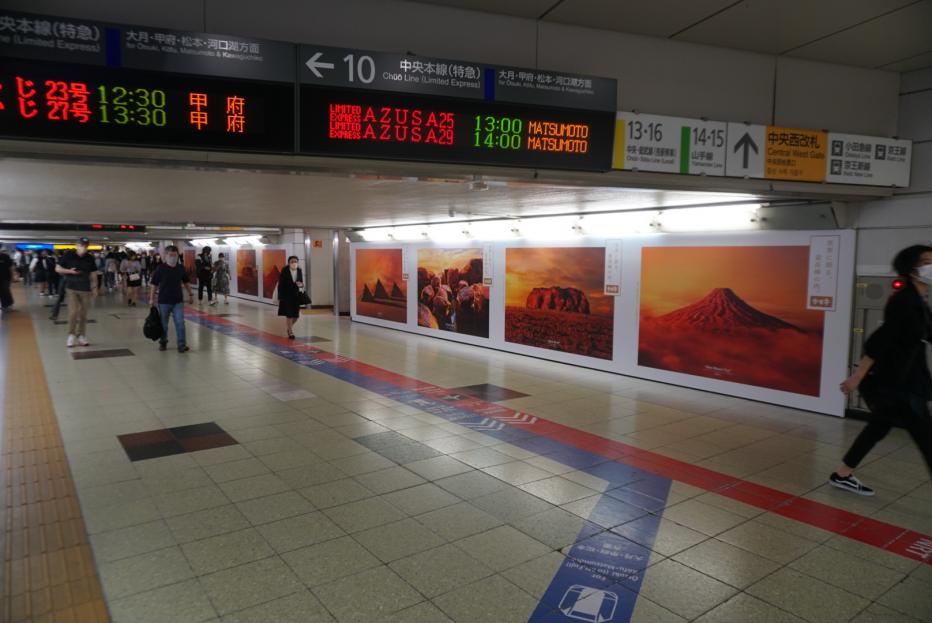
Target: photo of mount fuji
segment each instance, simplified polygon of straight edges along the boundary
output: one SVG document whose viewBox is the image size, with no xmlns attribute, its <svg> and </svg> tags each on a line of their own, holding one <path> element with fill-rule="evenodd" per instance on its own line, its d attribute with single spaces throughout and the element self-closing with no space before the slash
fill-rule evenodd
<svg viewBox="0 0 932 623">
<path fill-rule="evenodd" d="M 806 309 L 809 247 L 805 246 L 762 246 L 758 247 L 646 247 L 642 250 L 641 298 L 638 365 L 812 396 L 820 392 L 824 312 Z"/>
<path fill-rule="evenodd" d="M 356 249 L 356 314 L 403 323 L 407 321 L 407 284 L 402 278 L 403 269 L 402 249 Z"/>
</svg>

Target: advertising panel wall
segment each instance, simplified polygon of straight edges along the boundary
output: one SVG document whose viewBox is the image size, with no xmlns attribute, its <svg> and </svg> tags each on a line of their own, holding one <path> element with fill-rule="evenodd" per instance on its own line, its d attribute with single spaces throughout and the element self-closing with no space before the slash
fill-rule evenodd
<svg viewBox="0 0 932 623">
<path fill-rule="evenodd" d="M 578 242 L 478 242 L 458 245 L 424 242 L 405 244 L 354 243 L 351 256 L 356 295 L 350 312 L 354 320 L 612 372 L 839 416 L 843 415 L 844 399 L 837 385 L 846 376 L 854 262 L 854 235 L 851 231 L 653 235 L 607 240 L 580 238 Z"/>
</svg>

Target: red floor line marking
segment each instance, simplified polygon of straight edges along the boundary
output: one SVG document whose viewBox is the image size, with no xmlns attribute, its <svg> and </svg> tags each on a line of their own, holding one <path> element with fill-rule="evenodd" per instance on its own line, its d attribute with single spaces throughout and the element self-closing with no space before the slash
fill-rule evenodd
<svg viewBox="0 0 932 623">
<path fill-rule="evenodd" d="M 753 506 L 932 566 L 932 536 L 924 534 L 728 475 L 609 439 L 535 416 L 536 422 L 523 424 L 523 428 L 537 434 L 607 458 Z M 450 390 L 305 344 L 298 344 L 285 338 L 222 318 L 199 312 L 193 312 L 212 321 L 245 328 L 245 332 L 282 345 L 320 355 L 324 359 L 359 373 L 434 397 L 439 393 L 449 393 Z M 476 398 L 469 397 L 450 404 L 511 425 L 510 418 L 521 412 Z"/>
</svg>

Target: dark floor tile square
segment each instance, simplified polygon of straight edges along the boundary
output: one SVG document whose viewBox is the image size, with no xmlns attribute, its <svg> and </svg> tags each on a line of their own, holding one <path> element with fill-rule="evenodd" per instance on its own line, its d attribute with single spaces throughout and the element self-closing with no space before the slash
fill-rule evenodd
<svg viewBox="0 0 932 623">
<path fill-rule="evenodd" d="M 413 441 L 412 439 L 394 431 L 387 431 L 389 432 L 371 434 L 356 438 L 355 441 L 363 445 L 372 451 L 379 452 L 385 448 L 408 443 Z"/>
<path fill-rule="evenodd" d="M 405 464 L 444 455 L 442 453 L 419 442 L 413 441 L 409 443 L 394 445 L 374 450 L 378 454 L 398 464 Z"/>
<path fill-rule="evenodd" d="M 450 388 L 451 390 L 471 397 L 478 398 L 491 402 L 496 402 L 529 396 L 527 394 L 506 388 L 490 384 L 478 384 L 476 385 Z"/>
<path fill-rule="evenodd" d="M 66 320 L 55 320 L 54 323 L 56 325 L 66 325 L 70 323 Z M 88 319 L 90 320 L 87 320 L 87 324 L 96 324 L 96 320 L 92 319 Z"/>
<path fill-rule="evenodd" d="M 184 453 L 185 449 L 175 440 L 161 442 L 132 447 L 128 448 L 124 448 L 131 461 L 138 461 L 148 459 L 157 458 Z"/>
<path fill-rule="evenodd" d="M 177 441 L 183 447 L 185 451 L 192 452 L 233 445 L 239 443 L 226 432 L 182 438 Z"/>
<path fill-rule="evenodd" d="M 222 433 L 225 432 L 220 426 L 213 422 L 207 422 L 198 424 L 188 425 L 169 428 L 168 431 L 178 439 Z"/>
<path fill-rule="evenodd" d="M 134 356 L 134 353 L 128 349 L 102 349 L 104 350 L 80 351 L 72 352 L 71 355 L 74 360 L 78 360 L 97 359 L 119 357 Z"/>
<path fill-rule="evenodd" d="M 174 441 L 175 437 L 166 429 L 155 430 L 121 435 L 117 436 L 124 449 L 157 443 Z"/>
</svg>

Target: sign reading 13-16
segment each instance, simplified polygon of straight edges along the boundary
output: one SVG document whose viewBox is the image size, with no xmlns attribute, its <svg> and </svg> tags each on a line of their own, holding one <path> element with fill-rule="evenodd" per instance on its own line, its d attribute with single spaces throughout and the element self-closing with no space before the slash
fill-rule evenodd
<svg viewBox="0 0 932 623">
<path fill-rule="evenodd" d="M 618 112 L 616 118 L 616 129 L 613 168 L 619 169 L 701 175 L 712 175 L 721 176 L 725 174 L 727 124 L 723 122 L 626 112 Z"/>
</svg>

